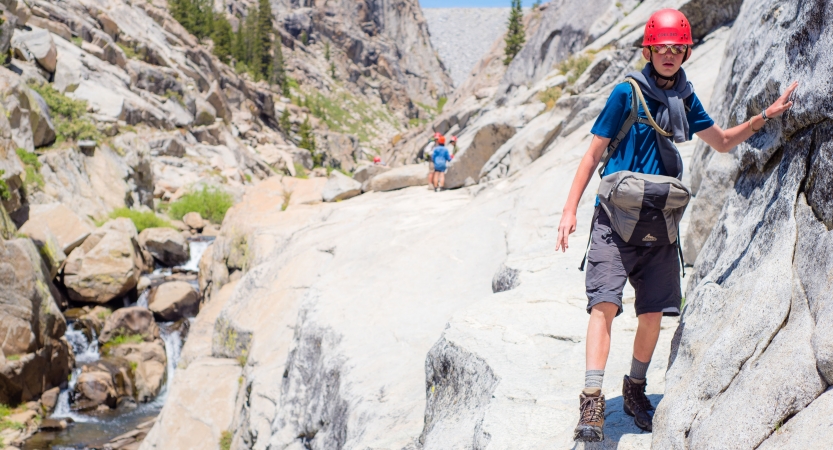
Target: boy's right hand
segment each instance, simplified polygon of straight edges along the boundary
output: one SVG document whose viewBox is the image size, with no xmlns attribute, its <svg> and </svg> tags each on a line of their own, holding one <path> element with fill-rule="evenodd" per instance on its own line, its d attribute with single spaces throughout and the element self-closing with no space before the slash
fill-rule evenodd
<svg viewBox="0 0 833 450">
<path fill-rule="evenodd" d="M 558 229 L 559 231 L 555 250 L 558 252 L 559 248 L 562 252 L 566 252 L 567 248 L 569 247 L 568 242 L 569 235 L 575 232 L 576 226 L 576 217 L 575 213 L 563 213 Z"/>
</svg>

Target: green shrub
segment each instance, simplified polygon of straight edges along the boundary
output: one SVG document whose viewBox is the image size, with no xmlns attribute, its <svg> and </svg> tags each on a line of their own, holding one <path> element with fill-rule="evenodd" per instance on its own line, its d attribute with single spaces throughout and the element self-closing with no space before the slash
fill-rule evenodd
<svg viewBox="0 0 833 450">
<path fill-rule="evenodd" d="M 198 212 L 204 218 L 216 224 L 221 224 L 227 211 L 233 204 L 233 197 L 226 192 L 218 188 L 204 186 L 201 190 L 189 192 L 179 199 L 169 205 L 168 214 L 176 220 L 181 220 L 186 213 L 193 212 Z"/>
<path fill-rule="evenodd" d="M 144 340 L 142 336 L 138 334 L 122 334 L 121 332 L 108 341 L 101 347 L 101 351 L 102 355 L 109 355 L 111 349 L 116 346 L 124 344 L 138 344 L 143 342 Z"/>
<path fill-rule="evenodd" d="M 444 96 L 438 99 L 437 108 L 438 113 L 442 113 L 444 107 L 447 102 L 448 98 Z"/>
<path fill-rule="evenodd" d="M 14 355 L 8 355 L 6 356 L 6 360 L 11 361 L 16 361 L 20 360 L 20 355 L 16 354 L 12 354 Z"/>
<path fill-rule="evenodd" d="M 0 403 L 0 419 L 1 419 L 11 414 L 13 410 L 13 408 L 7 405 Z"/>
<path fill-rule="evenodd" d="M 544 103 L 545 103 L 547 110 L 551 110 L 562 94 L 562 87 L 552 87 L 542 91 L 538 95 L 538 99 Z"/>
<path fill-rule="evenodd" d="M 233 435 L 230 431 L 223 431 L 221 435 L 220 442 L 219 441 L 220 449 L 223 450 L 229 450 L 231 446 Z"/>
<path fill-rule="evenodd" d="M 24 165 L 26 174 L 26 184 L 30 186 L 34 185 L 40 188 L 43 188 L 45 184 L 44 180 L 39 171 L 42 165 L 38 159 L 37 155 L 19 147 L 16 151 Z"/>
<path fill-rule="evenodd" d="M 136 52 L 133 47 L 131 47 L 121 42 L 117 42 L 117 44 L 122 50 L 125 54 L 125 56 L 129 59 L 138 59 L 138 56 Z"/>
<path fill-rule="evenodd" d="M 49 108 L 56 131 L 56 143 L 88 139 L 97 140 L 102 137 L 93 123 L 84 116 L 86 112 L 86 101 L 72 99 L 61 93 L 48 84 L 33 83 L 28 85 L 43 97 Z"/>
<path fill-rule="evenodd" d="M 175 228 L 171 223 L 164 219 L 149 211 L 145 212 L 133 210 L 126 208 L 118 208 L 110 213 L 109 217 L 112 219 L 119 218 L 128 218 L 134 223 L 139 233 L 148 228 Z"/>
<path fill-rule="evenodd" d="M 7 183 L 2 178 L 5 172 L 5 170 L 0 169 L 0 197 L 4 200 L 11 200 L 11 193 Z"/>
<path fill-rule="evenodd" d="M 572 84 L 583 74 L 593 61 L 592 57 L 582 54 L 577 55 L 573 55 L 560 63 L 558 67 L 561 74 L 568 76 L 568 83 Z"/>
<path fill-rule="evenodd" d="M 26 428 L 25 424 L 20 423 L 7 420 L 2 420 L 0 423 L 0 431 L 8 429 L 16 430 L 18 431 L 23 430 Z"/>
<path fill-rule="evenodd" d="M 294 165 L 296 173 L 296 178 L 306 179 L 308 178 L 307 173 L 305 168 L 301 163 L 295 162 Z"/>
</svg>

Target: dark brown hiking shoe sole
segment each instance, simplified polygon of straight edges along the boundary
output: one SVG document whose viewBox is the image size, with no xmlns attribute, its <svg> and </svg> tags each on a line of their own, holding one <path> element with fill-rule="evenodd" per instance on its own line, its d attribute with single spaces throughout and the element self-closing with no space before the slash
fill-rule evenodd
<svg viewBox="0 0 833 450">
<path fill-rule="evenodd" d="M 604 433 L 602 428 L 594 426 L 584 425 L 580 425 L 576 427 L 574 434 L 574 441 L 583 442 L 600 442 L 604 440 Z"/>
<path fill-rule="evenodd" d="M 648 432 L 652 432 L 652 423 L 650 422 L 646 423 L 642 421 L 637 417 L 634 414 L 627 405 L 624 405 L 624 412 L 628 415 L 634 418 L 634 424 L 639 428 L 644 431 Z"/>
</svg>

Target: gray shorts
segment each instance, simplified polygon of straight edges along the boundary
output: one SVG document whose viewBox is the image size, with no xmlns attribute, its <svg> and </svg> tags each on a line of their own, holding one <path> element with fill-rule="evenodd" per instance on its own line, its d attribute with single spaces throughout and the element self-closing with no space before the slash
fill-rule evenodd
<svg viewBox="0 0 833 450">
<path fill-rule="evenodd" d="M 594 306 L 603 302 L 615 303 L 618 307 L 617 315 L 623 311 L 622 304 L 623 289 L 626 281 L 630 281 L 636 292 L 635 308 L 637 315 L 655 312 L 662 312 L 664 316 L 676 316 L 680 314 L 681 300 L 680 263 L 676 244 L 651 247 L 635 246 L 625 243 L 611 227 L 609 219 L 604 211 L 600 209 L 592 229 L 590 249 L 588 253 L 586 279 L 586 292 L 588 299 L 587 313 Z"/>
</svg>

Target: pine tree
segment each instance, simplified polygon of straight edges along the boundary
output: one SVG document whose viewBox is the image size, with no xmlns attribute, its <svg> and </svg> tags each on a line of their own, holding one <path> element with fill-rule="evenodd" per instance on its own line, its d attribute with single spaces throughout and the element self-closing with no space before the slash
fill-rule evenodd
<svg viewBox="0 0 833 450">
<path fill-rule="evenodd" d="M 289 109 L 285 108 L 282 114 L 279 119 L 279 126 L 282 131 L 287 135 L 291 130 L 291 126 Z"/>
<path fill-rule="evenodd" d="M 263 69 L 261 65 L 262 61 L 261 55 L 264 51 L 257 42 L 258 38 L 258 24 L 257 19 L 258 13 L 256 9 L 246 17 L 244 35 L 246 49 L 245 58 L 246 65 L 255 79 L 260 79 Z"/>
<path fill-rule="evenodd" d="M 234 35 L 231 25 L 227 18 L 222 14 L 217 14 L 214 20 L 214 29 L 211 38 L 214 43 L 213 53 L 224 62 L 228 63 L 233 53 Z"/>
<path fill-rule="evenodd" d="M 331 78 L 335 80 L 336 78 L 336 69 L 335 64 L 336 63 L 332 62 L 330 64 L 330 72 Z"/>
<path fill-rule="evenodd" d="M 299 129 L 299 133 L 301 140 L 298 146 L 301 148 L 304 148 L 310 151 L 315 158 L 315 148 L 316 146 L 315 139 L 312 132 L 312 128 L 310 123 L 309 116 L 306 116 L 305 120 L 301 125 Z"/>
<path fill-rule="evenodd" d="M 504 65 L 509 65 L 514 58 L 521 50 L 525 41 L 525 32 L 523 24 L 523 13 L 521 4 L 521 0 L 512 0 L 512 10 L 508 22 L 508 28 L 505 40 L 505 53 L 506 57 L 503 61 Z"/>
<path fill-rule="evenodd" d="M 325 59 L 328 61 L 330 61 L 331 54 L 330 53 L 330 44 L 328 40 L 326 43 L 325 41 Z"/>
<path fill-rule="evenodd" d="M 257 19 L 257 31 L 256 46 L 259 47 L 260 69 L 260 73 L 264 79 L 269 79 L 272 66 L 272 55 L 269 53 L 272 48 L 272 35 L 274 31 L 272 20 L 272 12 L 269 0 L 258 0 Z"/>
<path fill-rule="evenodd" d="M 281 35 L 276 33 L 275 39 L 272 42 L 272 57 L 270 75 L 270 83 L 279 85 L 284 91 L 284 88 L 287 83 L 283 57 Z M 288 86 L 286 86 L 287 90 L 288 92 Z"/>
</svg>

